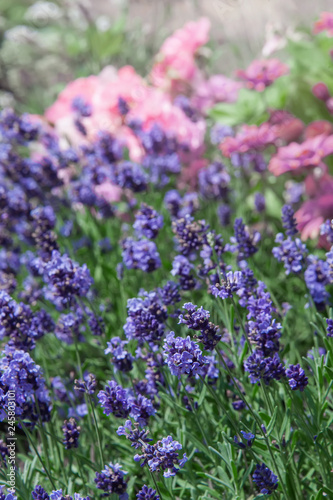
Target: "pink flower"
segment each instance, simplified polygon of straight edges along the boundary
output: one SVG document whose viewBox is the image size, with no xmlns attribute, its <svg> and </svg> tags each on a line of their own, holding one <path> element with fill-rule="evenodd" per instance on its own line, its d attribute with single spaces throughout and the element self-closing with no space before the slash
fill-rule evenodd
<svg viewBox="0 0 333 500">
<path fill-rule="evenodd" d="M 104 199 L 107 203 L 112 203 L 120 201 L 122 193 L 122 189 L 118 186 L 117 186 L 107 181 L 103 183 L 95 186 L 95 191 L 97 196 Z"/>
<path fill-rule="evenodd" d="M 239 91 L 243 86 L 243 84 L 228 78 L 223 75 L 213 75 L 208 80 L 200 82 L 195 89 L 195 93 L 192 99 L 192 103 L 195 108 L 202 112 L 205 112 L 215 104 L 219 102 L 229 102 L 229 103 L 237 101 Z"/>
<path fill-rule="evenodd" d="M 210 27 L 210 22 L 207 18 L 203 18 L 196 22 L 189 22 L 182 28 L 178 30 L 165 41 L 156 57 L 156 61 L 151 72 L 150 77 L 153 85 L 173 92 L 177 89 L 179 89 L 179 83 L 184 90 L 184 83 L 188 84 L 196 77 L 198 70 L 195 60 L 195 54 L 199 47 L 207 43 Z"/>
<path fill-rule="evenodd" d="M 236 137 L 226 137 L 221 144 L 220 148 L 224 156 L 229 157 L 233 153 L 244 153 L 250 150 L 260 151 L 270 144 L 274 144 L 277 138 L 275 126 L 273 126 L 268 123 L 264 123 L 259 126 L 253 125 L 244 125 Z"/>
<path fill-rule="evenodd" d="M 287 146 L 279 148 L 277 154 L 271 159 L 268 168 L 276 177 L 289 171 L 296 173 L 300 173 L 304 168 L 312 168 L 319 165 L 324 157 L 332 153 L 333 151 L 333 135 L 329 136 L 322 134 L 315 137 L 308 139 L 301 144 L 293 142 Z"/>
<path fill-rule="evenodd" d="M 315 137 L 322 134 L 329 135 L 333 133 L 333 127 L 331 123 L 325 120 L 317 120 L 312 122 L 305 128 L 304 135 L 305 139 L 307 139 Z"/>
<path fill-rule="evenodd" d="M 269 123 L 276 126 L 275 128 L 277 137 L 287 142 L 294 141 L 299 138 L 304 129 L 304 125 L 302 121 L 290 113 L 284 110 L 270 110 L 270 114 Z"/>
<path fill-rule="evenodd" d="M 246 86 L 251 89 L 261 92 L 267 87 L 271 85 L 275 80 L 289 72 L 289 68 L 284 64 L 277 59 L 268 59 L 266 60 L 256 60 L 251 63 L 249 67 L 245 71 L 240 69 L 237 73 L 237 76 L 246 82 Z"/>
<path fill-rule="evenodd" d="M 333 38 L 333 13 L 329 12 L 322 12 L 320 16 L 320 19 L 315 22 L 313 31 L 315 35 L 316 34 L 323 31 L 328 31 L 328 35 Z"/>
<path fill-rule="evenodd" d="M 320 228 L 324 221 L 333 217 L 333 178 L 327 173 L 325 172 L 318 175 L 316 174 L 308 176 L 305 182 L 306 192 L 310 198 L 309 200 L 305 201 L 295 215 L 300 233 L 303 240 L 305 240 L 309 238 L 314 239 L 318 237 L 320 233 Z"/>
</svg>

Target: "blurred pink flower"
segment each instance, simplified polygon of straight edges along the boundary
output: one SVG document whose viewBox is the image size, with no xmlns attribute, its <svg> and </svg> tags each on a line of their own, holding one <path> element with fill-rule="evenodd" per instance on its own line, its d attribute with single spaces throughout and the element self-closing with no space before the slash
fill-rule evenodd
<svg viewBox="0 0 333 500">
<path fill-rule="evenodd" d="M 194 95 L 192 98 L 192 103 L 196 109 L 202 112 L 205 112 L 215 104 L 219 102 L 227 102 L 229 103 L 237 101 L 239 91 L 243 86 L 243 84 L 230 79 L 223 75 L 213 75 L 207 80 L 201 81 L 194 90 Z"/>
<path fill-rule="evenodd" d="M 259 126 L 253 125 L 244 125 L 238 134 L 234 137 L 227 136 L 220 145 L 220 148 L 224 156 L 229 157 L 233 153 L 244 153 L 250 150 L 260 151 L 270 144 L 274 144 L 277 138 L 275 125 L 273 126 L 265 122 Z"/>
<path fill-rule="evenodd" d="M 329 12 L 322 12 L 319 19 L 315 22 L 313 31 L 315 35 L 316 34 L 320 32 L 325 31 L 327 30 L 330 37 L 333 37 L 333 13 Z"/>
<path fill-rule="evenodd" d="M 109 182 L 105 182 L 101 184 L 96 186 L 95 185 L 95 189 L 96 195 L 104 199 L 106 202 L 111 203 L 120 201 L 122 193 L 122 189 L 120 187 L 113 184 Z"/>
<path fill-rule="evenodd" d="M 304 135 L 305 139 L 307 139 L 315 137 L 322 134 L 329 135 L 333 133 L 333 127 L 331 123 L 325 120 L 317 120 L 312 122 L 305 128 Z"/>
<path fill-rule="evenodd" d="M 309 139 L 300 144 L 294 142 L 284 147 L 279 148 L 276 155 L 271 159 L 268 168 L 276 177 L 287 172 L 300 173 L 306 168 L 312 168 L 319 165 L 324 157 L 332 153 L 333 151 L 333 135 L 329 136 L 322 134 Z"/>
<path fill-rule="evenodd" d="M 269 110 L 270 114 L 269 123 L 276 126 L 275 129 L 277 137 L 287 142 L 298 139 L 302 132 L 303 132 L 304 126 L 303 122 L 290 113 L 284 110 Z"/>
<path fill-rule="evenodd" d="M 277 59 L 269 59 L 265 60 L 256 60 L 252 62 L 246 70 L 237 70 L 237 76 L 246 82 L 246 86 L 250 89 L 253 89 L 260 92 L 272 84 L 275 80 L 289 72 L 289 67 Z"/>
<path fill-rule="evenodd" d="M 305 182 L 306 194 L 311 198 L 304 202 L 295 215 L 298 226 L 302 239 L 305 240 L 309 238 L 314 239 L 320 235 L 320 228 L 324 221 L 333 217 L 333 177 L 324 171 L 324 173 L 322 172 L 316 173 L 308 176 Z M 325 244 L 322 240 L 321 245 Z"/>
<path fill-rule="evenodd" d="M 184 91 L 184 84 L 186 81 L 186 85 L 197 76 L 198 70 L 195 59 L 195 54 L 199 47 L 207 43 L 209 38 L 210 22 L 207 18 L 202 18 L 196 22 L 190 22 L 166 39 L 156 57 L 156 61 L 151 71 L 150 78 L 152 84 L 164 90 L 173 92 L 180 88 Z"/>
</svg>

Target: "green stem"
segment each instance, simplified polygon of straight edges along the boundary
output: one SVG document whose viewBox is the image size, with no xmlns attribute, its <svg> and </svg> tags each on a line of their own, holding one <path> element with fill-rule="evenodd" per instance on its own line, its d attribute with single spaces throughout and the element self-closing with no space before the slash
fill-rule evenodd
<svg viewBox="0 0 333 500">
<path fill-rule="evenodd" d="M 155 478 L 153 474 L 149 468 L 148 466 L 148 470 L 151 477 L 154 483 L 156 490 L 157 491 L 160 498 L 160 500 L 162 500 L 162 496 L 157 483 Z"/>
<path fill-rule="evenodd" d="M 33 448 L 39 460 L 49 479 L 55 491 L 57 489 L 55 483 L 54 483 L 52 478 L 39 453 L 37 449 L 37 448 L 33 442 L 29 433 L 25 426 L 21 420 L 19 420 L 19 421 L 24 432 L 29 442 Z"/>
</svg>

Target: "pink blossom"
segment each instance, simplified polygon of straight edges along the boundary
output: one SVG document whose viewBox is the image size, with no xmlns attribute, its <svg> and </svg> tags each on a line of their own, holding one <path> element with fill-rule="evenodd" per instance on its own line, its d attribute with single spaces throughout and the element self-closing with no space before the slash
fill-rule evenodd
<svg viewBox="0 0 333 500">
<path fill-rule="evenodd" d="M 323 31 L 328 31 L 328 35 L 333 38 L 333 13 L 329 12 L 322 12 L 320 16 L 320 19 L 315 22 L 313 32 L 316 34 Z"/>
<path fill-rule="evenodd" d="M 122 189 L 120 187 L 113 184 L 109 182 L 105 182 L 101 184 L 96 186 L 95 185 L 95 189 L 96 195 L 104 199 L 107 203 L 112 203 L 120 201 L 122 193 Z"/>
<path fill-rule="evenodd" d="M 192 103 L 195 108 L 202 112 L 206 111 L 216 103 L 221 102 L 229 102 L 229 103 L 237 101 L 240 88 L 242 88 L 243 84 L 230 79 L 223 75 L 213 75 L 207 80 L 201 81 L 194 90 L 194 95 L 192 98 Z"/>
<path fill-rule="evenodd" d="M 284 110 L 270 110 L 270 114 L 269 123 L 276 126 L 275 128 L 277 137 L 287 142 L 294 141 L 299 138 L 304 129 L 304 125 L 302 121 L 290 113 Z"/>
<path fill-rule="evenodd" d="M 324 171 L 324 173 L 309 175 L 305 182 L 306 194 L 311 198 L 304 202 L 295 215 L 298 224 L 298 228 L 301 234 L 302 239 L 305 240 L 309 238 L 314 239 L 318 237 L 320 233 L 320 228 L 324 221 L 333 217 L 333 177 Z"/>
<path fill-rule="evenodd" d="M 195 54 L 199 47 L 207 43 L 210 27 L 210 21 L 206 18 L 201 18 L 198 22 L 188 22 L 184 27 L 178 30 L 165 41 L 156 57 L 156 61 L 150 75 L 150 79 L 153 85 L 168 91 L 174 91 L 179 88 L 179 83 L 184 89 L 184 82 L 190 82 L 196 77 L 198 70 L 195 60 Z"/>
<path fill-rule="evenodd" d="M 305 128 L 304 135 L 305 139 L 313 138 L 313 137 L 324 134 L 329 135 L 333 133 L 333 127 L 331 123 L 325 120 L 317 120 L 312 122 Z"/>
<path fill-rule="evenodd" d="M 274 144 L 277 138 L 276 128 L 268 123 L 264 123 L 259 126 L 253 125 L 244 125 L 238 134 L 234 137 L 226 137 L 221 144 L 220 148 L 224 156 L 229 157 L 233 153 L 244 153 L 250 150 L 260 151 L 270 144 Z"/>
<path fill-rule="evenodd" d="M 277 59 L 269 59 L 265 60 L 256 60 L 252 62 L 246 70 L 240 70 L 237 72 L 237 76 L 246 82 L 246 86 L 251 89 L 261 92 L 267 87 L 271 85 L 275 80 L 289 72 L 288 66 L 284 64 Z"/>
<path fill-rule="evenodd" d="M 294 142 L 284 147 L 280 147 L 276 155 L 271 159 L 268 168 L 276 177 L 289 171 L 296 173 L 300 173 L 304 168 L 312 168 L 319 165 L 324 157 L 332 153 L 333 151 L 333 135 L 328 136 L 324 134 L 308 139 L 300 144 Z"/>
</svg>

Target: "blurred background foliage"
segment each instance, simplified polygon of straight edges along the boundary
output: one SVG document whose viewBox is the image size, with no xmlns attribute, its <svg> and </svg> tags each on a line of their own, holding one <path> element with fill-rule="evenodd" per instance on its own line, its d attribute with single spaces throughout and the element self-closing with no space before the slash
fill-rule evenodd
<svg viewBox="0 0 333 500">
<path fill-rule="evenodd" d="M 222 73 L 232 77 L 236 68 L 245 67 L 252 59 L 262 57 L 262 48 L 266 40 L 278 35 L 281 49 L 286 39 L 294 66 L 290 82 L 292 92 L 288 92 L 291 108 L 301 117 L 306 115 L 310 120 L 315 110 L 303 109 L 299 101 L 300 93 L 310 93 L 309 84 L 325 72 L 328 86 L 333 82 L 330 72 L 329 48 L 319 47 L 325 40 L 319 37 L 314 45 L 310 39 L 310 27 L 321 10 L 329 9 L 330 0 L 318 0 L 315 4 L 310 0 L 212 0 L 208 3 L 195 0 L 86 0 L 56 0 L 52 1 L 14 0 L 0 0 L 0 108 L 10 105 L 21 111 L 40 113 L 53 102 L 64 85 L 75 78 L 97 73 L 107 64 L 117 67 L 130 64 L 143 76 L 149 72 L 154 57 L 166 36 L 189 20 L 205 15 L 211 19 L 212 25 L 211 43 L 201 51 L 201 64 L 207 73 Z M 252 108 L 257 104 L 248 102 L 248 94 L 239 102 L 236 111 L 229 105 L 220 105 L 218 116 L 233 125 L 252 118 Z M 270 97 L 275 108 L 284 105 L 287 94 L 275 89 L 276 95 Z M 282 59 L 289 58 L 279 50 L 278 57 Z M 301 24 L 308 25 L 307 29 L 300 29 Z M 254 121 L 261 119 L 258 111 Z"/>
</svg>

